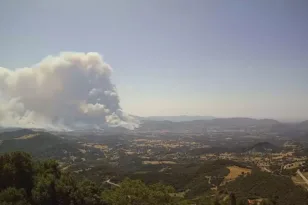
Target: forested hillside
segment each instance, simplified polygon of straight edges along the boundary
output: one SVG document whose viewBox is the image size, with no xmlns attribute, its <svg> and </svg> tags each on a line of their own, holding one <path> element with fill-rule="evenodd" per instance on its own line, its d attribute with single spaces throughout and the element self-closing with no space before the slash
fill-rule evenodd
<svg viewBox="0 0 308 205">
<path fill-rule="evenodd" d="M 263 173 L 255 173 L 246 177 L 242 176 L 225 187 L 229 191 L 217 192 L 215 197 L 214 192 L 210 189 L 215 184 L 219 184 L 228 171 L 225 167 L 235 163 L 231 161 L 217 161 L 197 168 L 193 166 L 187 167 L 186 176 L 184 171 L 182 176 L 175 173 L 174 178 L 177 182 L 178 188 L 182 184 L 185 189 L 190 190 L 186 193 L 186 197 L 180 196 L 172 186 L 167 185 L 168 181 L 161 181 L 164 183 L 155 183 L 154 177 L 150 175 L 146 176 L 154 180 L 150 183 L 146 184 L 139 180 L 134 180 L 127 178 L 123 180 L 117 185 L 112 186 L 100 181 L 95 182 L 78 177 L 78 181 L 71 173 L 60 170 L 57 162 L 53 160 L 39 161 L 34 161 L 29 154 L 21 152 L 12 152 L 0 156 L 0 204 L 13 205 L 67 205 L 97 205 L 101 204 L 120 205 L 132 204 L 149 205 L 163 204 L 167 205 L 186 204 L 194 204 L 194 203 L 207 205 L 216 204 L 225 204 L 232 199 L 228 193 L 235 193 L 239 203 L 247 202 L 247 198 L 269 198 L 275 200 L 280 204 L 291 204 L 290 200 L 300 200 L 305 204 L 307 200 L 307 193 L 300 188 L 295 186 L 290 180 L 286 179 L 282 182 L 282 178 L 276 178 L 269 174 Z M 212 184 L 208 184 L 208 177 L 213 176 Z M 180 173 L 185 170 L 179 169 Z"/>
<path fill-rule="evenodd" d="M 308 195 L 306 190 L 299 186 L 296 186 L 289 177 L 274 175 L 266 172 L 254 171 L 253 173 L 247 176 L 240 176 L 234 181 L 228 184 L 225 188 L 227 190 L 235 193 L 238 199 L 261 199 L 265 199 L 269 201 L 273 204 L 282 205 L 291 205 L 308 204 Z"/>
<path fill-rule="evenodd" d="M 73 160 L 75 162 L 82 161 L 82 157 L 86 160 L 95 160 L 98 155 L 103 158 L 104 154 L 101 150 L 91 147 L 85 147 L 73 140 L 65 139 L 59 136 L 51 134 L 47 132 L 40 132 L 26 129 L 23 129 L 10 132 L 5 132 L 0 134 L 0 153 L 12 152 L 17 151 L 22 151 L 30 153 L 33 157 L 41 159 L 45 159 L 52 158 L 64 162 Z"/>
<path fill-rule="evenodd" d="M 150 204 L 168 204 L 225 205 L 234 199 L 237 204 L 247 204 L 248 200 L 257 201 L 270 205 L 275 204 L 282 205 L 303 204 L 308 204 L 308 195 L 306 190 L 302 188 L 304 181 L 300 178 L 295 177 L 297 169 L 301 169 L 306 176 L 307 159 L 305 149 L 301 149 L 298 156 L 297 143 L 289 143 L 289 140 L 276 143 L 261 142 L 243 138 L 240 145 L 229 146 L 230 139 L 213 142 L 196 137 L 188 138 L 179 138 L 171 136 L 165 138 L 161 137 L 141 138 L 128 135 L 83 135 L 69 135 L 24 129 L 1 133 L 0 135 L 0 204 L 18 204 L 22 205 L 57 204 L 65 205 L 96 204 L 124 205 L 129 204 L 145 205 Z M 283 163 L 295 167 L 291 169 L 280 169 Z M 251 143 L 246 150 L 244 145 Z M 275 147 L 280 144 L 284 147 Z M 261 170 L 269 172 L 264 174 Z"/>
<path fill-rule="evenodd" d="M 88 180 L 77 180 L 69 173 L 61 172 L 56 161 L 51 160 L 34 162 L 30 155 L 22 152 L 15 152 L 6 154 L 0 156 L 0 204 L 3 205 L 88 205 L 102 205 L 106 204 L 115 205 L 138 204 L 142 205 L 167 204 L 173 205 L 180 204 L 188 204 L 188 202 L 180 198 L 172 196 L 174 190 L 172 187 L 161 184 L 155 184 L 148 186 L 140 181 L 136 180 L 125 179 L 118 187 L 106 189 L 100 184 L 95 183 Z"/>
</svg>

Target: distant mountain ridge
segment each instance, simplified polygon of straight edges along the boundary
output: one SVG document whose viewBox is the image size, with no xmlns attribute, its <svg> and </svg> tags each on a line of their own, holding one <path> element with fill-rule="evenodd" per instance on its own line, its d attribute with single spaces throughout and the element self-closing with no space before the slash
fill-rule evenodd
<svg viewBox="0 0 308 205">
<path fill-rule="evenodd" d="M 298 128 L 302 130 L 307 130 L 308 132 L 308 120 L 304 121 L 298 124 Z"/>
<path fill-rule="evenodd" d="M 179 122 L 186 121 L 203 120 L 211 120 L 216 118 L 212 116 L 192 116 L 184 115 L 180 115 L 178 116 L 155 116 L 143 117 L 139 117 L 139 119 L 144 120 L 162 121 L 166 121 Z"/>
<path fill-rule="evenodd" d="M 179 133 L 185 133 L 189 132 L 198 133 L 204 133 L 205 129 L 211 128 L 216 129 L 216 128 L 223 129 L 233 129 L 260 128 L 271 132 L 275 132 L 279 135 L 284 136 L 307 136 L 308 132 L 308 120 L 298 123 L 282 123 L 276 120 L 272 119 L 258 119 L 238 117 L 230 118 L 217 118 L 209 116 L 162 116 L 144 117 L 132 116 L 140 121 L 140 126 L 133 131 L 149 132 L 156 131 L 163 131 Z M 93 129 L 89 130 L 85 129 L 69 131 L 56 131 L 45 129 L 30 129 L 30 130 L 43 132 L 46 131 L 54 133 L 65 133 L 69 132 L 76 133 L 100 133 L 98 134 L 106 133 L 121 133 L 132 132 L 124 127 L 117 126 L 119 127 L 107 127 L 104 129 L 99 130 Z M 0 137 L 1 133 L 11 131 L 26 130 L 21 128 L 10 128 L 0 127 Z"/>
<path fill-rule="evenodd" d="M 241 118 L 216 118 L 212 119 L 204 120 L 182 121 L 180 122 L 166 121 L 144 120 L 140 126 L 136 131 L 155 131 L 162 130 L 172 132 L 182 133 L 186 132 L 203 133 L 206 129 L 210 128 L 233 129 L 244 129 L 250 127 L 258 127 L 264 128 L 270 130 L 272 126 L 279 124 L 281 123 L 277 120 L 267 119 L 263 119 Z"/>
<path fill-rule="evenodd" d="M 276 120 L 270 119 L 259 119 L 247 118 L 243 118 L 237 117 L 239 118 L 216 118 L 211 120 L 207 123 L 206 124 L 216 125 L 225 126 L 264 126 L 271 125 L 280 124 L 280 122 Z"/>
</svg>

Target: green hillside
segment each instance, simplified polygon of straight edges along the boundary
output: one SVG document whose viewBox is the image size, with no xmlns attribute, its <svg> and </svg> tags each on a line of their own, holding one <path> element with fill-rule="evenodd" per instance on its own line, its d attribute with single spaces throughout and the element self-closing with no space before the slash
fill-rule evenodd
<svg viewBox="0 0 308 205">
<path fill-rule="evenodd" d="M 256 199 L 261 198 L 269 199 L 274 204 L 282 205 L 301 204 L 308 204 L 308 194 L 306 190 L 299 186 L 296 186 L 289 177 L 275 175 L 265 172 L 255 171 L 251 174 L 246 176 L 240 176 L 234 181 L 228 184 L 225 188 L 228 191 L 236 193 L 237 198 L 241 199 L 242 198 Z"/>
<path fill-rule="evenodd" d="M 126 179 L 117 186 L 106 190 L 96 183 L 86 180 L 77 180 L 69 173 L 61 172 L 57 163 L 53 160 L 43 161 L 33 161 L 30 155 L 20 152 L 15 152 L 8 154 L 0 155 L 0 204 L 3 205 L 123 205 L 134 204 L 143 205 L 166 204 L 164 205 L 190 204 L 185 200 L 171 195 L 175 191 L 172 187 L 161 184 L 155 184 L 148 186 L 140 181 Z"/>
<path fill-rule="evenodd" d="M 95 160 L 99 156 L 100 158 L 104 157 L 104 153 L 98 149 L 91 147 L 86 148 L 75 141 L 64 139 L 58 136 L 49 133 L 43 132 L 37 132 L 30 130 L 19 130 L 17 131 L 1 133 L 0 138 L 0 153 L 12 152 L 17 151 L 22 151 L 27 152 L 31 154 L 36 158 L 45 159 L 52 158 L 57 160 L 66 161 L 82 161 L 82 159 L 87 160 Z"/>
</svg>

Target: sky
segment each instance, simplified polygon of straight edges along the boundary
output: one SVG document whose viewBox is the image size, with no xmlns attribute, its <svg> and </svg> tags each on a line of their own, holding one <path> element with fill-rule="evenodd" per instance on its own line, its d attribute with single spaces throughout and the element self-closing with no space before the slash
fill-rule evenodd
<svg viewBox="0 0 308 205">
<path fill-rule="evenodd" d="M 308 0 L 260 0 L 256 1 L 204 0 L 96 0 L 81 1 L 77 0 L 23 0 L 1 0 L 0 5 L 0 67 L 12 69 L 27 67 L 36 64 L 49 55 L 57 56 L 61 52 L 96 52 L 102 55 L 104 60 L 114 69 L 110 80 L 115 84 L 120 100 L 120 105 L 126 113 L 142 116 L 177 115 L 206 115 L 220 117 L 240 117 L 273 118 L 281 120 L 308 120 Z"/>
</svg>

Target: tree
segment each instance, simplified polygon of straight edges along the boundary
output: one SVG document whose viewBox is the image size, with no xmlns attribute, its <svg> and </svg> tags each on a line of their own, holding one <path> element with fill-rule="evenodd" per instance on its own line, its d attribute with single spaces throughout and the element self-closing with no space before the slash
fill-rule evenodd
<svg viewBox="0 0 308 205">
<path fill-rule="evenodd" d="M 288 177 L 274 175 L 270 173 L 263 172 L 257 171 L 253 171 L 252 174 L 248 175 L 244 177 L 239 177 L 232 182 L 228 183 L 226 186 L 229 190 L 237 193 L 238 198 L 263 198 L 270 199 L 272 204 L 286 205 L 293 204 L 294 200 L 299 204 L 307 204 L 308 198 L 307 192 L 301 187 L 294 184 L 292 180 Z"/>
<path fill-rule="evenodd" d="M 31 156 L 29 154 L 21 152 L 14 152 L 0 156 L 0 191 L 9 187 L 16 187 L 17 189 L 24 188 L 28 196 L 31 194 L 31 190 L 33 187 L 33 165 Z"/>
<path fill-rule="evenodd" d="M 198 201 L 197 199 L 196 204 L 201 205 L 213 205 L 214 203 L 214 202 L 212 197 L 208 195 L 206 195 L 202 196 Z"/>
<path fill-rule="evenodd" d="M 236 199 L 234 193 L 231 193 L 230 196 L 230 205 L 236 205 Z"/>
<path fill-rule="evenodd" d="M 101 198 L 101 191 L 97 185 L 95 183 L 88 180 L 84 180 L 78 184 L 77 187 L 77 191 L 76 200 L 80 205 L 84 204 L 93 205 L 100 205 L 104 204 L 104 203 Z"/>
<path fill-rule="evenodd" d="M 102 190 L 95 183 L 87 180 L 82 180 L 78 181 L 71 175 L 67 173 L 62 173 L 57 162 L 53 160 L 49 160 L 36 162 L 33 161 L 30 155 L 20 152 L 16 152 L 12 153 L 6 154 L 0 156 L 0 205 L 42 205 L 40 204 L 48 205 L 66 205 L 70 204 L 75 205 L 103 205 L 104 203 L 100 197 Z"/>
<path fill-rule="evenodd" d="M 248 205 L 248 200 L 246 199 L 242 199 L 238 200 L 238 205 Z"/>
<path fill-rule="evenodd" d="M 216 198 L 214 202 L 214 205 L 220 205 L 219 200 Z"/>
<path fill-rule="evenodd" d="M 135 180 L 125 179 L 120 185 L 120 186 L 107 191 L 103 192 L 102 196 L 109 204 L 118 205 L 132 205 L 136 204 L 149 205 L 163 204 L 166 205 L 187 204 L 187 201 L 181 199 L 176 197 L 173 197 L 172 194 L 175 190 L 171 186 L 167 186 L 160 183 L 148 186 L 139 180 Z"/>
<path fill-rule="evenodd" d="M 26 193 L 24 189 L 18 189 L 11 187 L 8 188 L 0 192 L 0 204 L 3 205 L 31 205 L 27 202 L 26 197 Z"/>
<path fill-rule="evenodd" d="M 40 205 L 38 204 L 51 205 L 56 204 L 57 200 L 56 196 L 55 183 L 55 178 L 50 173 L 49 175 L 37 177 L 36 180 L 35 186 L 32 191 L 32 198 L 35 204 Z"/>
</svg>

